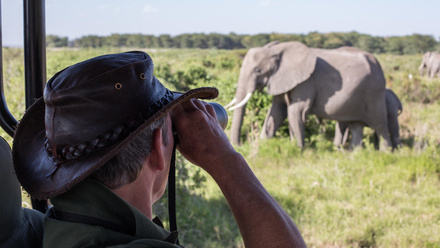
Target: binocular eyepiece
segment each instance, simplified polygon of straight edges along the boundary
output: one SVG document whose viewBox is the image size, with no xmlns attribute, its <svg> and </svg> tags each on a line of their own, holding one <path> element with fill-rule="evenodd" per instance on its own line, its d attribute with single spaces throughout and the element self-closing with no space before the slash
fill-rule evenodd
<svg viewBox="0 0 440 248">
<path fill-rule="evenodd" d="M 226 111 L 223 107 L 223 106 L 215 102 L 210 102 L 207 104 L 212 105 L 216 113 L 217 119 L 221 126 L 224 131 L 227 126 L 228 122 L 228 116 Z"/>
</svg>

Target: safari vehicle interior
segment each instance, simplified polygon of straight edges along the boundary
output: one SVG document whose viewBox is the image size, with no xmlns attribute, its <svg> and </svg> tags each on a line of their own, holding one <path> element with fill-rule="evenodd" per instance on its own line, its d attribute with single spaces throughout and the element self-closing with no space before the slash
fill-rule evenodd
<svg viewBox="0 0 440 248">
<path fill-rule="evenodd" d="M 22 207 L 22 191 L 18 180 L 15 174 L 12 158 L 11 148 L 7 141 L 0 136 L 0 196 L 2 200 L 0 206 L 0 248 L 19 247 L 23 248 L 32 247 L 42 247 L 44 213 L 48 210 L 48 201 L 31 198 L 32 209 L 28 208 Z M 35 101 L 43 96 L 43 91 L 46 80 L 46 43 L 45 20 L 45 0 L 23 0 L 24 59 L 25 97 L 25 105 L 27 110 Z M 10 113 L 6 102 L 3 84 L 3 58 L 2 49 L 0 52 L 0 125 L 8 136 L 13 137 L 18 122 L 14 116 Z M 169 173 L 168 195 L 169 199 L 168 204 L 170 231 L 177 231 L 176 217 L 175 186 L 175 168 L 173 163 Z M 0 44 L 3 48 L 2 36 L 1 9 L 1 0 L 0 2 Z"/>
<path fill-rule="evenodd" d="M 43 225 L 44 214 L 48 208 L 47 201 L 43 201 L 36 199 L 31 199 L 33 209 L 22 207 L 22 195 L 20 186 L 15 174 L 12 159 L 10 145 L 6 142 L 5 137 L 0 137 L 0 195 L 1 199 L 0 210 L 0 247 L 4 248 L 11 247 L 41 247 L 42 243 Z M 45 0 L 23 0 L 24 34 L 24 51 L 25 105 L 27 109 L 34 101 L 42 96 L 43 88 L 46 81 L 46 58 L 45 35 Z M 5 94 L 3 84 L 3 57 L 1 49 L 0 52 L 0 98 L 0 125 L 7 134 L 13 137 L 17 122 L 15 118 L 10 112 L 6 103 Z M 0 43 L 3 47 L 2 39 L 1 6 L 0 1 Z"/>
</svg>

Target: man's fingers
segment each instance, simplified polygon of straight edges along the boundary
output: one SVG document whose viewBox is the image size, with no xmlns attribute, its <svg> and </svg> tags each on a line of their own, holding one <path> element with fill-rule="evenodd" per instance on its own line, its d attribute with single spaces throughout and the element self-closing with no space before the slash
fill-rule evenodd
<svg viewBox="0 0 440 248">
<path fill-rule="evenodd" d="M 206 107 L 206 109 L 211 116 L 215 117 L 216 120 L 217 118 L 216 113 L 214 107 L 211 105 L 207 104 Z"/>
<path fill-rule="evenodd" d="M 208 103 L 197 99 L 193 99 L 193 103 L 194 103 L 196 107 L 204 112 L 206 112 L 213 117 L 216 118 L 216 114 L 214 109 L 213 106 L 209 105 Z"/>
<path fill-rule="evenodd" d="M 204 103 L 204 102 L 201 101 L 197 99 L 191 99 L 195 106 L 199 109 L 203 111 L 206 110 Z"/>
<path fill-rule="evenodd" d="M 191 110 L 192 109 L 196 107 L 194 103 L 193 102 L 194 99 L 189 99 L 191 100 L 188 100 L 182 103 L 181 105 L 185 111 Z"/>
</svg>

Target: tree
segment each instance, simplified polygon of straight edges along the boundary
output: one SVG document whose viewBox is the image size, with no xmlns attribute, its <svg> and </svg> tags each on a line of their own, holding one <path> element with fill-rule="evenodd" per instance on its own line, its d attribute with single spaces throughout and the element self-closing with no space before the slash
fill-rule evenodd
<svg viewBox="0 0 440 248">
<path fill-rule="evenodd" d="M 282 42 L 291 41 L 298 41 L 304 43 L 304 35 L 294 34 L 285 34 L 275 33 L 271 33 L 270 36 L 270 41 L 278 41 Z"/>
<path fill-rule="evenodd" d="M 194 34 L 191 36 L 192 40 L 192 46 L 190 47 L 197 48 L 208 48 L 208 40 L 206 35 L 202 33 L 198 34 Z"/>
<path fill-rule="evenodd" d="M 374 37 L 367 35 L 361 35 L 358 40 L 356 46 L 361 49 L 367 51 L 371 53 L 384 53 L 385 51 L 385 42 L 384 38 L 378 37 Z"/>
<path fill-rule="evenodd" d="M 437 43 L 437 42 L 432 36 L 428 35 L 413 34 L 413 35 L 405 37 L 405 44 L 404 53 L 407 54 L 412 54 L 423 53 L 427 51 L 431 51 L 435 50 Z"/>
<path fill-rule="evenodd" d="M 392 36 L 393 37 L 389 37 L 385 38 L 386 43 L 385 50 L 387 52 L 400 55 L 404 54 L 404 40 L 402 37 Z"/>
<path fill-rule="evenodd" d="M 159 40 L 161 45 L 160 47 L 166 48 L 170 48 L 174 46 L 174 44 L 173 40 L 170 35 L 164 34 L 162 35 L 160 35 L 158 39 Z"/>
<path fill-rule="evenodd" d="M 84 36 L 78 39 L 69 42 L 67 37 L 60 37 L 53 35 L 48 35 L 46 41 L 48 47 L 58 47 L 67 46 L 71 44 L 76 47 L 100 47 L 105 46 L 120 47 L 124 46 L 144 48 L 159 47 L 169 48 L 173 47 L 178 48 L 197 48 L 238 49 L 262 46 L 272 41 L 278 41 L 282 42 L 291 41 L 299 41 L 310 47 L 330 49 L 345 46 L 355 46 L 363 50 L 375 53 L 413 54 L 429 51 L 440 50 L 440 43 L 434 37 L 427 35 L 414 34 L 410 36 L 396 37 L 398 36 L 386 37 L 379 37 L 355 32 L 343 33 L 324 33 L 312 32 L 306 35 L 300 34 L 285 34 L 277 33 L 250 35 L 239 35 L 232 33 L 226 35 L 215 33 L 206 34 L 202 33 L 183 34 L 173 37 L 169 35 L 165 34 L 159 36 L 138 34 L 114 34 L 104 37 L 94 35 Z"/>
<path fill-rule="evenodd" d="M 342 36 L 340 33 L 329 33 L 324 35 L 324 40 L 322 46 L 322 48 L 328 49 L 332 49 L 340 47 L 346 45 Z"/>
<path fill-rule="evenodd" d="M 248 35 L 244 37 L 242 41 L 243 45 L 247 48 L 263 46 L 268 43 L 270 42 L 270 35 L 268 34 L 258 34 L 256 35 Z"/>
<path fill-rule="evenodd" d="M 105 42 L 103 43 L 107 46 L 116 47 L 119 47 L 126 46 L 128 37 L 127 35 L 115 34 L 113 34 L 104 38 Z"/>
<path fill-rule="evenodd" d="M 240 49 L 245 47 L 242 42 L 242 39 L 243 35 L 238 35 L 234 33 L 230 33 L 227 37 L 229 38 L 232 44 L 231 48 L 228 49 Z"/>
<path fill-rule="evenodd" d="M 74 46 L 77 47 L 91 47 L 93 48 L 102 47 L 104 44 L 105 39 L 102 37 L 94 35 L 87 35 L 89 36 L 84 36 L 74 41 Z"/>
<path fill-rule="evenodd" d="M 140 48 L 145 47 L 143 36 L 142 34 L 130 34 L 132 35 L 127 35 L 126 39 L 126 43 L 125 46 L 132 47 L 138 47 Z"/>
<path fill-rule="evenodd" d="M 178 41 L 175 43 L 179 45 L 177 46 L 180 48 L 192 48 L 193 46 L 193 42 L 190 34 L 183 34 L 181 35 L 177 36 L 174 38 Z"/>
<path fill-rule="evenodd" d="M 306 44 L 306 45 L 310 47 L 321 48 L 323 47 L 324 41 L 325 39 L 323 35 L 317 32 L 312 32 L 305 36 L 304 41 Z"/>
<path fill-rule="evenodd" d="M 50 35 L 46 36 L 46 46 L 49 47 L 67 47 L 68 45 L 68 38 L 66 37 L 61 37 L 54 35 Z"/>
<path fill-rule="evenodd" d="M 157 47 L 159 43 L 157 40 L 159 39 L 156 36 L 152 35 L 144 35 L 143 38 L 143 43 L 145 48 Z"/>
</svg>

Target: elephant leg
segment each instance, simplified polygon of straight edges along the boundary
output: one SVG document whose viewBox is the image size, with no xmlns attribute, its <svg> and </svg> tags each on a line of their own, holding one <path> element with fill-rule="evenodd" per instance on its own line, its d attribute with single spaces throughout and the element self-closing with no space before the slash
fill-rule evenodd
<svg viewBox="0 0 440 248">
<path fill-rule="evenodd" d="M 344 146 L 348 138 L 349 127 L 349 123 L 347 122 L 337 121 L 335 125 L 335 130 L 334 145 L 338 147 L 340 146 Z"/>
<path fill-rule="evenodd" d="M 379 148 L 382 150 L 387 150 L 392 148 L 392 144 L 389 133 L 387 123 L 378 124 L 376 123 L 372 125 L 369 126 L 374 129 L 378 136 L 378 141 L 380 145 Z"/>
<path fill-rule="evenodd" d="M 369 111 L 366 116 L 367 123 L 366 124 L 376 132 L 379 138 L 380 149 L 386 151 L 392 149 L 392 143 L 389 134 L 388 126 L 387 109 L 387 105 L 385 99 L 385 94 L 383 100 L 384 101 L 377 101 L 371 103 Z"/>
<path fill-rule="evenodd" d="M 284 120 L 287 116 L 287 110 L 286 105 L 281 95 L 277 95 L 279 96 L 274 96 L 270 110 L 268 112 L 263 125 L 261 135 L 260 133 L 260 138 L 270 138 L 274 136 L 276 132 L 283 122 Z"/>
<path fill-rule="evenodd" d="M 434 68 L 435 72 L 434 71 L 433 75 L 434 73 L 433 78 L 437 75 L 437 77 L 440 77 L 440 65 L 436 65 L 435 70 Z"/>
<path fill-rule="evenodd" d="M 337 148 L 338 147 L 342 145 L 343 133 L 343 132 L 340 127 L 341 126 L 340 122 L 337 121 L 335 125 L 335 129 L 334 144 Z"/>
<path fill-rule="evenodd" d="M 307 114 L 309 107 L 308 108 L 308 103 L 302 102 L 297 102 L 290 104 L 288 107 L 288 115 L 289 127 L 290 133 L 293 133 L 296 138 L 298 147 L 302 148 L 304 147 L 305 131 L 305 118 Z M 293 140 L 293 136 L 291 136 L 291 140 Z"/>
<path fill-rule="evenodd" d="M 392 144 L 389 133 L 388 128 L 388 126 L 383 124 L 381 125 L 377 125 L 371 125 L 371 128 L 373 128 L 377 134 L 381 150 L 386 150 L 391 149 L 393 145 Z"/>
<path fill-rule="evenodd" d="M 351 143 L 350 141 L 350 146 L 351 148 L 355 148 L 361 146 L 362 144 L 363 136 L 363 132 L 364 124 L 363 124 L 359 122 L 351 122 L 350 125 L 350 129 L 352 136 Z"/>
<path fill-rule="evenodd" d="M 399 131 L 398 115 L 396 114 L 390 114 L 388 117 L 388 127 L 392 144 L 392 148 L 395 149 L 401 147 L 401 143 Z"/>
</svg>

